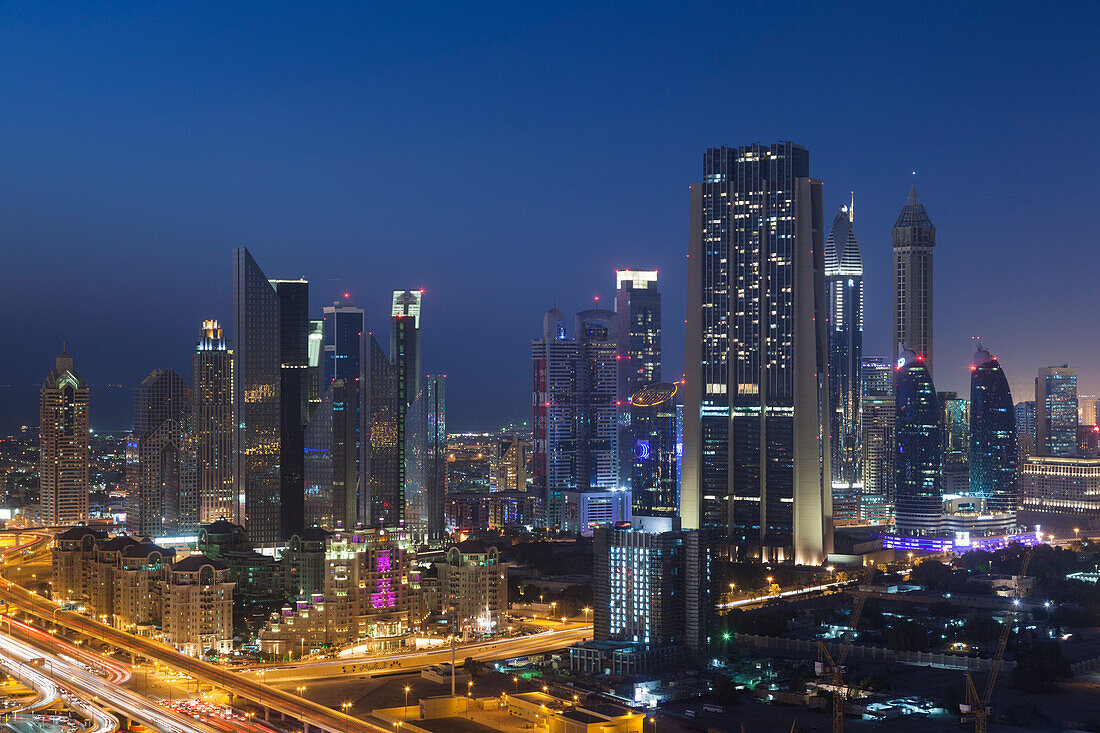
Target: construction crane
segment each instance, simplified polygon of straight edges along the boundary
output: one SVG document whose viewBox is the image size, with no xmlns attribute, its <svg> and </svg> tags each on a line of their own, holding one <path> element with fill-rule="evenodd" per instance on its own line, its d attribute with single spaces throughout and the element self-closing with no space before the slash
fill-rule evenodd
<svg viewBox="0 0 1100 733">
<path fill-rule="evenodd" d="M 833 733 L 843 733 L 844 714 L 848 693 L 844 683 L 845 661 L 852 648 L 855 636 L 854 632 L 858 624 L 868 597 L 868 593 L 860 593 L 857 588 L 856 598 L 845 635 L 837 655 L 833 658 L 823 640 L 818 642 L 819 659 L 815 671 L 820 675 L 829 675 L 833 689 L 832 727 Z M 865 569 L 860 585 L 868 585 L 872 582 L 876 568 L 874 564 L 868 564 Z"/>
<path fill-rule="evenodd" d="M 959 706 L 965 723 L 969 717 L 975 722 L 975 733 L 986 733 L 991 709 L 989 703 L 1003 660 L 1009 636 L 1014 625 L 1019 597 L 1019 585 L 1017 582 L 1016 591 L 1011 608 L 1005 617 L 999 638 L 996 652 L 991 663 L 990 674 L 987 679 L 983 694 L 979 696 L 970 671 L 965 671 L 966 691 L 966 702 Z M 1018 576 L 1023 578 L 1027 572 L 1035 546 L 1033 545 L 1026 551 Z"/>
</svg>

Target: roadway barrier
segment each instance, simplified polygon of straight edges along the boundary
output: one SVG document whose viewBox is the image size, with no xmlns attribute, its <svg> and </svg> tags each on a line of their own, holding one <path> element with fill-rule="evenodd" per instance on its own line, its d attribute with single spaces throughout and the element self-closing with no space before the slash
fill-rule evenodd
<svg viewBox="0 0 1100 733">
<path fill-rule="evenodd" d="M 936 652 L 918 652 L 896 651 L 886 647 L 852 644 L 849 656 L 870 660 L 974 671 L 991 671 L 992 659 L 971 656 Z M 735 633 L 732 638 L 736 641 L 756 648 L 777 651 L 816 653 L 818 649 L 818 642 L 806 640 Z M 842 644 L 838 642 L 825 642 L 831 654 L 836 654 L 840 651 Z M 1010 670 L 1016 666 L 1015 660 L 1004 660 L 1001 669 Z"/>
</svg>

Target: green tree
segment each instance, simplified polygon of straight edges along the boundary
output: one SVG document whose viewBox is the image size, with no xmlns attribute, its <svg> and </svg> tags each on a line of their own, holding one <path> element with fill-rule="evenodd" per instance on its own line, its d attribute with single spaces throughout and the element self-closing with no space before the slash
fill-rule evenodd
<svg viewBox="0 0 1100 733">
<path fill-rule="evenodd" d="M 1055 691 L 1057 679 L 1069 679 L 1072 675 L 1069 663 L 1062 652 L 1061 645 L 1055 641 L 1036 641 L 1015 655 L 1016 665 L 1012 673 L 1012 679 L 1015 686 L 1020 690 L 1027 693 L 1041 693 Z"/>
</svg>

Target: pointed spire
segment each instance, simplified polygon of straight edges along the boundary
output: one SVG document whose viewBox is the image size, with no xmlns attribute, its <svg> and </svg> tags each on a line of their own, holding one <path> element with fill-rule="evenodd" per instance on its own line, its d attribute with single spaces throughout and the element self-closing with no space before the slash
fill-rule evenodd
<svg viewBox="0 0 1100 733">
<path fill-rule="evenodd" d="M 850 203 L 848 210 L 849 218 L 849 223 L 854 223 L 854 191 L 850 192 L 851 196 Z"/>
<path fill-rule="evenodd" d="M 918 204 L 919 200 L 916 188 L 915 187 L 915 182 L 914 182 L 908 195 L 907 200 L 907 204 Z"/>
</svg>

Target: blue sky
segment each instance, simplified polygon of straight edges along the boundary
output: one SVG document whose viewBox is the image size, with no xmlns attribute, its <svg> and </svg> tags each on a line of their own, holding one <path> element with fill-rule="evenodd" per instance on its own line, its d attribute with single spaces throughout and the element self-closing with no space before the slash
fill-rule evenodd
<svg viewBox="0 0 1100 733">
<path fill-rule="evenodd" d="M 979 335 L 1004 365 L 1017 400 L 1027 398 L 1037 366 L 1066 363 L 1080 367 L 1082 392 L 1100 393 L 1100 363 L 1093 301 L 1099 209 L 1092 177 L 1100 162 L 1096 4 L 826 3 L 492 3 L 10 3 L 0 5 L 0 231 L 0 344 L 0 428 L 37 421 L 36 392 L 63 339 L 93 389 L 93 427 L 129 429 L 132 387 L 151 369 L 171 367 L 190 378 L 190 354 L 202 318 L 230 319 L 232 247 L 246 244 L 270 277 L 308 277 L 315 311 L 345 290 L 366 309 L 369 326 L 384 333 L 391 289 L 424 287 L 424 368 L 448 374 L 451 427 L 480 428 L 528 415 L 530 342 L 552 302 L 568 314 L 612 294 L 616 267 L 658 268 L 664 293 L 665 374 L 682 373 L 688 186 L 699 177 L 705 147 L 791 139 L 810 148 L 812 174 L 824 181 L 829 214 L 855 190 L 857 231 L 866 261 L 867 353 L 889 352 L 890 230 L 913 177 L 938 231 L 936 258 L 936 386 L 967 391 L 971 336 Z"/>
</svg>

